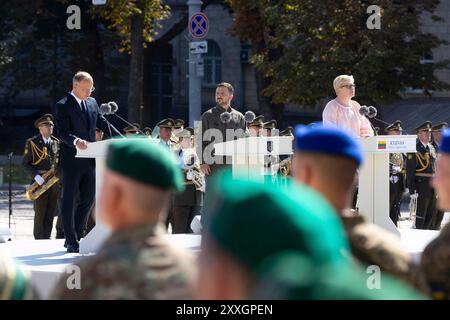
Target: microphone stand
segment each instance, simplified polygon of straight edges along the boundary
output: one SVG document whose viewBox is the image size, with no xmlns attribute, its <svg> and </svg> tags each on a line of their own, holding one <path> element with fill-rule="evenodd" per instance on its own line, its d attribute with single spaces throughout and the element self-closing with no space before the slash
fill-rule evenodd
<svg viewBox="0 0 450 320">
<path fill-rule="evenodd" d="M 107 123 L 110 135 L 112 137 L 111 129 L 112 127 L 115 132 L 116 133 L 122 137 L 120 138 L 126 139 L 126 137 L 122 134 L 120 134 L 122 133 L 105 118 L 107 117 L 104 117 Z"/>
</svg>

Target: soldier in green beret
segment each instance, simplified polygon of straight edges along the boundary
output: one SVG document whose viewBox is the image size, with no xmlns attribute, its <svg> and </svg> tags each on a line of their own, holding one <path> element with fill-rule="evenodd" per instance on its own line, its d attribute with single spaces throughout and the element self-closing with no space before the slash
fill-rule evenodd
<svg viewBox="0 0 450 320">
<path fill-rule="evenodd" d="M 195 269 L 191 255 L 173 248 L 165 237 L 164 227 L 161 223 L 165 215 L 173 191 L 182 191 L 184 187 L 183 179 L 177 161 L 172 153 L 162 146 L 144 139 L 142 140 L 120 140 L 112 142 L 108 148 L 104 178 L 104 185 L 99 197 L 99 218 L 112 229 L 112 233 L 95 256 L 85 258 L 77 263 L 81 271 L 81 289 L 68 290 L 66 282 L 68 278 L 64 276 L 51 297 L 58 299 L 192 299 Z"/>
<path fill-rule="evenodd" d="M 231 172 L 224 172 L 211 179 L 212 201 L 207 204 L 210 214 L 205 217 L 205 227 L 202 239 L 202 249 L 199 260 L 200 265 L 198 297 L 202 299 L 236 300 L 245 299 L 383 299 L 409 299 L 422 298 L 421 295 L 384 275 L 380 290 L 370 290 L 367 285 L 367 275 L 351 261 L 349 248 L 340 221 L 327 201 L 310 188 L 292 183 L 290 190 L 282 190 L 272 185 L 251 181 L 231 178 Z"/>
</svg>

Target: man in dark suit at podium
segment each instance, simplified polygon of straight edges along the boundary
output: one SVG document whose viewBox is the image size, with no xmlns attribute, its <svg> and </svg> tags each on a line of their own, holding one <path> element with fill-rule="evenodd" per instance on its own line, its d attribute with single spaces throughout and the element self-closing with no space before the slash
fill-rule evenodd
<svg viewBox="0 0 450 320">
<path fill-rule="evenodd" d="M 99 108 L 95 99 L 90 96 L 94 89 L 92 76 L 88 72 L 78 71 L 73 78 L 73 87 L 71 92 L 57 103 L 55 108 L 56 114 L 56 123 L 61 144 L 61 165 L 63 180 L 63 189 L 61 207 L 61 213 L 66 241 L 67 252 L 79 252 L 79 241 L 83 236 L 87 218 L 95 199 L 95 164 L 94 159 L 76 158 L 77 149 L 83 150 L 87 148 L 88 144 L 96 141 L 95 131 L 97 127 L 104 132 L 109 132 L 107 121 L 99 112 Z"/>
</svg>

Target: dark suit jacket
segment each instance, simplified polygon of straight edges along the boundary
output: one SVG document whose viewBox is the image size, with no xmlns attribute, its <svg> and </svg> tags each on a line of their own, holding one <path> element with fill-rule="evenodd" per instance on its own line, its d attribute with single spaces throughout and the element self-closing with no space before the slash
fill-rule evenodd
<svg viewBox="0 0 450 320">
<path fill-rule="evenodd" d="M 75 165 L 79 159 L 75 158 L 76 152 L 76 148 L 74 145 L 74 139 L 79 138 L 91 142 L 95 142 L 95 131 L 96 127 L 100 128 L 106 134 L 108 131 L 108 127 L 106 119 L 100 114 L 98 105 L 95 99 L 90 97 L 86 100 L 86 104 L 88 112 L 88 122 L 86 122 L 82 112 L 80 106 L 74 97 L 69 93 L 66 97 L 57 102 L 55 109 L 58 137 L 61 141 L 61 165 L 64 167 L 68 165 Z"/>
</svg>

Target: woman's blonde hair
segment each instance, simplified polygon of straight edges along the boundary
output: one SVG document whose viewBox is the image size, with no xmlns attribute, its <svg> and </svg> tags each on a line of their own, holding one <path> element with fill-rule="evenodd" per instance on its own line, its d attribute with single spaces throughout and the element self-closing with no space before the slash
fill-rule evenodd
<svg viewBox="0 0 450 320">
<path fill-rule="evenodd" d="M 340 75 L 334 79 L 333 84 L 334 90 L 336 90 L 343 86 L 344 85 L 348 84 L 352 84 L 354 83 L 354 79 L 352 75 Z"/>
</svg>

